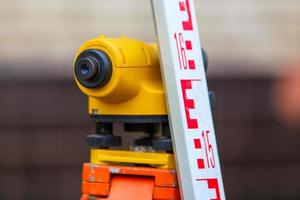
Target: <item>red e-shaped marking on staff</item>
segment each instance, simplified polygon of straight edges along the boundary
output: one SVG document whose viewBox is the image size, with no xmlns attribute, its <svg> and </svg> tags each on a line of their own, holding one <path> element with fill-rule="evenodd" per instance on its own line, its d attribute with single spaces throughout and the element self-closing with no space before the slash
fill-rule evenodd
<svg viewBox="0 0 300 200">
<path fill-rule="evenodd" d="M 200 81 L 200 79 L 196 79 L 198 80 L 181 80 L 181 87 L 183 96 L 183 100 L 185 111 L 186 117 L 186 121 L 188 129 L 198 129 L 198 120 L 194 118 L 191 118 L 190 113 L 190 109 L 194 109 L 195 108 L 195 104 L 193 99 L 188 99 L 187 94 L 187 90 L 192 89 L 192 82 L 195 81 Z"/>
</svg>

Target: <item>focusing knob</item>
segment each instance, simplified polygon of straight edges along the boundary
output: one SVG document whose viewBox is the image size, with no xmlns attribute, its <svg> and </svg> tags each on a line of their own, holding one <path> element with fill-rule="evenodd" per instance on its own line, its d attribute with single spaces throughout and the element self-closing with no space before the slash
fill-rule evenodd
<svg viewBox="0 0 300 200">
<path fill-rule="evenodd" d="M 201 49 L 202 51 L 202 55 L 203 61 L 205 72 L 207 72 L 208 64 L 208 58 L 205 50 L 203 48 Z"/>
<path fill-rule="evenodd" d="M 78 57 L 75 62 L 74 70 L 75 72 L 76 79 L 84 86 L 88 88 L 94 88 L 103 86 L 110 80 L 112 71 L 112 65 L 110 59 L 106 53 L 100 50 L 89 49 L 84 51 L 78 56 Z"/>
</svg>

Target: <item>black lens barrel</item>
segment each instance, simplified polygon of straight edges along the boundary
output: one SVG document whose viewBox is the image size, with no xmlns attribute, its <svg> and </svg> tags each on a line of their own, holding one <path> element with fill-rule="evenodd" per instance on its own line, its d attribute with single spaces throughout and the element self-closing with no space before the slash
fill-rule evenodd
<svg viewBox="0 0 300 200">
<path fill-rule="evenodd" d="M 112 72 L 112 66 L 111 61 L 108 55 L 104 52 L 100 50 L 90 49 L 83 51 L 76 59 L 74 68 L 76 79 L 84 86 L 88 88 L 93 88 L 102 87 L 110 80 Z"/>
</svg>

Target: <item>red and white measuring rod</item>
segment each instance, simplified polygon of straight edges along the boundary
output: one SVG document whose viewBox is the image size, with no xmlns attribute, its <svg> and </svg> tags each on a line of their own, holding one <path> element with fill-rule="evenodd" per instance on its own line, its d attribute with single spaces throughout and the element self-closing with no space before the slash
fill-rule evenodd
<svg viewBox="0 0 300 200">
<path fill-rule="evenodd" d="M 180 183 L 182 199 L 187 200 L 225 200 L 225 196 L 215 134 L 209 100 L 208 91 L 202 56 L 199 34 L 197 26 L 194 1 L 192 0 L 152 0 L 152 6 L 156 27 L 160 51 L 160 57 L 167 97 L 167 101 L 169 112 L 169 119 L 171 126 L 171 131 Z"/>
</svg>

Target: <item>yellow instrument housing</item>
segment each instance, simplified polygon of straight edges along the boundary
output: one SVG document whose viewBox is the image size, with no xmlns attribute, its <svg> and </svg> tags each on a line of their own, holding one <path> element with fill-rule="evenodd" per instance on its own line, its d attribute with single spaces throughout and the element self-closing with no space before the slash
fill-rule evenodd
<svg viewBox="0 0 300 200">
<path fill-rule="evenodd" d="M 111 76 L 108 82 L 103 86 L 92 88 L 87 88 L 80 83 L 75 76 L 75 79 L 78 86 L 83 93 L 88 96 L 88 102 L 89 106 L 88 111 L 90 115 L 121 116 L 163 116 L 167 115 L 167 111 L 165 101 L 164 90 L 161 75 L 158 53 L 158 49 L 156 45 L 143 42 L 138 40 L 125 37 L 115 38 L 108 38 L 104 36 L 99 37 L 85 42 L 79 49 L 75 58 L 75 61 L 82 52 L 89 49 L 100 50 L 106 53 L 111 60 L 112 70 Z"/>
<path fill-rule="evenodd" d="M 104 165 L 111 164 L 118 164 L 122 163 L 131 164 L 137 164 L 150 165 L 158 168 L 165 169 L 175 169 L 175 162 L 174 155 L 172 154 L 167 153 L 151 152 L 137 152 L 131 151 L 117 150 L 95 149 L 91 149 L 90 155 L 90 159 L 92 164 L 100 164 Z"/>
</svg>

